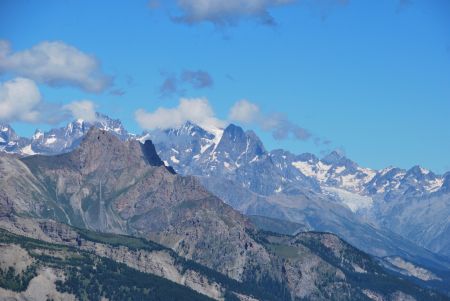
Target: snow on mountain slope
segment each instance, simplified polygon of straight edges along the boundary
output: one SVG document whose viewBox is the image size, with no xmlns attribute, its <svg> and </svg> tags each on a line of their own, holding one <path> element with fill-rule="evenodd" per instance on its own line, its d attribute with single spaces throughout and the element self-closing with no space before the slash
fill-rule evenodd
<svg viewBox="0 0 450 301">
<path fill-rule="evenodd" d="M 356 212 L 362 209 L 370 209 L 373 205 L 373 200 L 370 196 L 366 196 L 362 195 L 342 189 L 338 188 L 330 187 L 323 187 L 324 191 L 329 193 L 334 196 L 338 199 L 342 201 L 352 212 Z"/>
<path fill-rule="evenodd" d="M 296 155 L 284 150 L 266 151 L 261 141 L 253 132 L 242 130 L 239 126 L 231 125 L 218 135 L 194 125 L 188 124 L 179 129 L 151 132 L 146 137 L 152 139 L 161 157 L 179 173 L 199 176 L 206 187 L 235 208 L 245 213 L 262 215 L 308 224 L 313 219 L 313 229 L 335 231 L 353 243 L 364 249 L 370 248 L 370 244 L 364 245 L 357 241 L 367 240 L 369 236 L 376 236 L 369 227 L 355 235 L 354 226 L 363 227 L 368 222 L 389 232 L 393 229 L 397 235 L 402 235 L 424 247 L 429 247 L 438 252 L 443 252 L 446 243 L 432 245 L 434 237 L 450 236 L 450 219 L 448 213 L 450 209 L 445 200 L 450 198 L 450 174 L 447 181 L 442 177 L 420 167 L 414 167 L 409 170 L 404 170 L 397 168 L 387 168 L 378 171 L 362 167 L 339 153 L 333 152 L 321 159 L 309 153 Z M 422 218 L 421 229 L 416 229 L 417 235 L 411 236 L 409 230 L 414 227 L 414 217 L 406 216 L 399 221 L 397 217 L 408 205 L 416 202 L 421 210 L 414 211 L 414 215 Z M 443 194 L 443 197 L 435 198 L 441 204 L 424 210 L 420 200 L 429 198 L 437 194 Z M 436 228 L 437 222 L 431 219 L 431 215 L 440 216 L 447 211 L 447 217 L 440 226 Z M 337 215 L 324 209 L 338 206 L 343 212 Z M 345 210 L 351 213 L 342 220 Z M 299 205 L 303 202 L 313 207 Z M 354 242 L 354 235 L 358 236 Z"/>
<path fill-rule="evenodd" d="M 26 146 L 29 142 L 29 139 L 23 138 L 18 136 L 15 132 L 10 125 L 0 123 L 0 151 L 8 153 L 21 153 L 21 149 Z"/>
<path fill-rule="evenodd" d="M 336 152 L 333 152 L 321 160 L 313 155 L 306 156 L 299 156 L 298 160 L 290 163 L 305 175 L 314 178 L 325 186 L 337 187 L 354 192 L 362 192 L 364 185 L 370 181 L 375 176 L 376 171 L 366 168 L 360 168 L 357 164 L 341 155 Z"/>
<path fill-rule="evenodd" d="M 127 132 L 119 120 L 115 120 L 103 115 L 97 113 L 97 121 L 93 122 L 87 122 L 80 119 L 73 121 L 64 127 L 52 129 L 46 132 L 37 129 L 31 139 L 18 137 L 9 125 L 0 125 L 0 137 L 4 142 L 0 142 L 0 151 L 11 153 L 15 153 L 24 156 L 38 154 L 43 154 L 47 155 L 64 153 L 72 150 L 77 147 L 90 128 L 93 126 L 112 133 L 122 140 L 127 140 L 136 136 Z"/>
</svg>

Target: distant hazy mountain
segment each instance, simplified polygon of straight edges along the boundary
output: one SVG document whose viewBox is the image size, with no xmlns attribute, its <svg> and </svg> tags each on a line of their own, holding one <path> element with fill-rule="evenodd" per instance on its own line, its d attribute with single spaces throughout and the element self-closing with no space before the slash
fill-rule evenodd
<svg viewBox="0 0 450 301">
<path fill-rule="evenodd" d="M 247 214 L 267 216 L 301 223 L 313 229 L 337 233 L 353 244 L 367 251 L 380 256 L 403 253 L 422 253 L 422 257 L 428 257 L 426 250 L 419 251 L 407 240 L 410 239 L 419 245 L 450 257 L 448 245 L 450 241 L 449 223 L 450 199 L 444 177 L 419 167 L 414 167 L 407 171 L 395 168 L 388 168 L 379 171 L 361 167 L 337 152 L 333 152 L 321 159 L 312 154 L 307 153 L 298 155 L 282 150 L 266 151 L 262 143 L 254 133 L 233 125 L 221 130 L 207 131 L 190 122 L 179 128 L 162 131 L 153 131 L 144 136 L 152 139 L 161 157 L 179 173 L 199 176 L 206 187 L 237 209 Z M 409 205 L 410 215 L 407 210 L 399 209 Z M 434 202 L 434 206 L 428 206 L 429 202 Z"/>
<path fill-rule="evenodd" d="M 0 151 L 8 153 L 19 154 L 23 152 L 22 150 L 26 151 L 26 147 L 29 146 L 30 141 L 26 138 L 19 137 L 11 127 L 10 125 L 6 124 L 0 123 Z"/>
<path fill-rule="evenodd" d="M 109 132 L 113 134 L 124 141 L 135 136 L 128 133 L 124 128 L 121 122 L 97 113 L 97 120 L 93 122 L 84 121 L 80 119 L 69 123 L 67 126 L 50 130 L 46 132 L 37 129 L 31 138 L 22 138 L 17 136 L 12 128 L 8 125 L 0 125 L 0 150 L 10 153 L 15 153 L 21 155 L 26 155 L 43 154 L 47 155 L 64 153 L 72 150 L 78 146 L 84 136 L 92 126 Z"/>
</svg>

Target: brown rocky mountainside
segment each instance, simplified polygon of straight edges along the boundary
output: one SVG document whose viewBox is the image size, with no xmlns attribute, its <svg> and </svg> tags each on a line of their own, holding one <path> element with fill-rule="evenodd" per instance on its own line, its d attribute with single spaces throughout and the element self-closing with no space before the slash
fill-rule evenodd
<svg viewBox="0 0 450 301">
<path fill-rule="evenodd" d="M 136 141 L 122 142 L 110 134 L 93 128 L 79 147 L 71 153 L 55 156 L 34 156 L 21 159 L 41 185 L 38 190 L 31 190 L 30 194 L 38 193 L 46 196 L 33 205 L 38 216 L 47 216 L 77 226 L 103 232 L 122 233 L 142 236 L 164 244 L 184 256 L 216 269 L 236 279 L 242 279 L 245 266 L 251 264 L 255 253 L 259 253 L 258 246 L 244 248 L 251 245 L 251 239 L 246 232 L 246 220 L 231 208 L 205 190 L 194 177 L 182 177 L 172 173 L 151 154 L 156 154 L 150 141 L 143 145 Z"/>
<path fill-rule="evenodd" d="M 300 234 L 295 237 L 274 235 L 258 232 L 246 218 L 203 188 L 194 177 L 181 177 L 162 164 L 150 140 L 143 144 L 134 140 L 123 142 L 109 133 L 92 128 L 78 148 L 70 153 L 54 156 L 32 156 L 20 159 L 6 155 L 0 156 L 0 216 L 7 220 L 13 220 L 17 217 L 52 219 L 66 224 L 99 232 L 133 235 L 154 241 L 174 250 L 177 254 L 221 273 L 235 280 L 253 287 L 272 292 L 275 300 L 365 300 L 374 296 L 380 300 L 393 300 L 400 294 L 408 294 L 412 298 L 424 294 L 432 300 L 436 296 L 384 274 L 383 270 L 370 257 L 346 244 L 333 235 L 315 234 Z M 383 287 L 384 281 L 393 279 L 400 281 L 398 287 Z"/>
</svg>

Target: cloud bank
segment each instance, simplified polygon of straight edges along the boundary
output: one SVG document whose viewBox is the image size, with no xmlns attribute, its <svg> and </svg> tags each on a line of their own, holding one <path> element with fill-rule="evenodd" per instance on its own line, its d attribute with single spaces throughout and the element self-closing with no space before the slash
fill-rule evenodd
<svg viewBox="0 0 450 301">
<path fill-rule="evenodd" d="M 225 126 L 225 122 L 216 118 L 214 112 L 207 99 L 201 98 L 191 98 L 193 99 L 182 98 L 180 101 L 178 106 L 174 108 L 165 108 L 161 107 L 153 112 L 147 112 L 141 108 L 135 112 L 135 118 L 141 128 L 146 130 L 159 129 L 165 129 L 178 127 L 189 121 L 206 128 L 216 128 Z"/>
<path fill-rule="evenodd" d="M 274 138 L 278 140 L 287 139 L 307 140 L 312 137 L 311 133 L 306 129 L 289 120 L 285 115 L 278 113 L 264 114 L 259 107 L 259 106 L 246 100 L 241 100 L 235 103 L 230 109 L 227 120 L 222 120 L 216 117 L 213 109 L 206 98 L 196 98 L 190 99 L 186 98 L 182 98 L 177 106 L 173 108 L 167 108 L 161 107 L 152 112 L 148 112 L 142 109 L 135 111 L 135 118 L 142 129 L 146 130 L 175 128 L 182 125 L 188 121 L 195 123 L 206 129 L 217 128 L 222 128 L 232 122 L 259 127 L 263 131 L 270 132 Z M 314 140 L 319 141 L 319 137 Z"/>
<path fill-rule="evenodd" d="M 112 78 L 102 72 L 100 63 L 94 56 L 86 54 L 72 46 L 66 44 L 62 42 L 42 42 L 26 50 L 13 52 L 8 41 L 0 40 L 0 73 L 9 73 L 17 76 L 26 77 L 40 83 L 55 87 L 64 86 L 72 86 L 80 88 L 85 91 L 98 93 L 103 91 L 112 84 Z"/>
</svg>

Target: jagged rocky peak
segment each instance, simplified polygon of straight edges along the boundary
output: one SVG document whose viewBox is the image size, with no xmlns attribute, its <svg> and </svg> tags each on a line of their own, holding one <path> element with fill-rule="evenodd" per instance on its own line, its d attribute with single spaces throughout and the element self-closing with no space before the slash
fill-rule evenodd
<svg viewBox="0 0 450 301">
<path fill-rule="evenodd" d="M 118 143 L 119 145 L 119 139 L 105 130 L 97 128 L 98 127 L 91 127 L 87 132 L 87 133 L 80 144 L 80 148 L 83 148 L 90 145 L 94 145 L 97 147 L 107 147 L 113 144 L 114 143 Z"/>
<path fill-rule="evenodd" d="M 229 154 L 233 154 L 236 156 L 240 156 L 244 154 L 252 156 L 253 157 L 247 159 L 251 160 L 255 156 L 259 156 L 265 153 L 265 149 L 262 142 L 256 134 L 252 131 L 248 131 L 244 132 L 243 128 L 233 124 L 231 124 L 226 127 L 224 131 L 221 139 L 217 147 L 217 151 L 225 152 Z M 237 157 L 233 159 L 238 159 Z"/>
<path fill-rule="evenodd" d="M 42 130 L 38 129 L 36 129 L 32 137 L 33 142 L 34 141 L 41 140 L 44 138 L 44 132 Z"/>
<path fill-rule="evenodd" d="M 405 176 L 414 178 L 418 180 L 425 180 L 432 179 L 436 178 L 436 175 L 432 172 L 429 170 L 419 166 L 418 164 L 407 171 Z"/>
<path fill-rule="evenodd" d="M 82 119 L 74 120 L 63 127 L 52 129 L 46 132 L 39 130 L 36 131 L 31 140 L 30 150 L 34 153 L 50 155 L 69 152 L 77 147 L 91 127 L 95 127 L 112 133 L 120 139 L 120 140 L 125 141 L 135 136 L 128 133 L 118 119 L 112 119 L 105 115 L 96 112 L 96 121 L 86 121 Z"/>
<path fill-rule="evenodd" d="M 15 140 L 18 138 L 15 132 L 9 124 L 1 123 L 0 121 L 0 143 L 11 140 Z"/>
<path fill-rule="evenodd" d="M 391 167 L 389 167 L 381 170 L 377 172 L 377 173 L 373 178 L 367 185 L 367 189 L 371 191 L 371 193 L 377 193 L 378 189 L 383 189 L 384 192 L 384 190 L 389 184 L 390 183 L 394 181 L 399 182 L 406 172 L 403 169 Z"/>
<path fill-rule="evenodd" d="M 443 183 L 441 188 L 443 192 L 450 192 L 450 172 L 447 172 L 443 177 Z"/>
<path fill-rule="evenodd" d="M 347 168 L 353 169 L 357 169 L 359 166 L 354 162 L 346 157 L 342 152 L 335 150 L 321 159 L 322 162 L 328 165 L 339 166 L 343 166 Z"/>
<path fill-rule="evenodd" d="M 156 167 L 165 166 L 170 173 L 175 174 L 175 172 L 172 167 L 166 166 L 157 153 L 154 145 L 151 140 L 146 140 L 143 144 L 136 140 L 121 141 L 114 133 L 95 127 L 91 127 L 77 150 L 73 154 L 83 153 L 82 157 L 92 156 L 91 160 L 96 161 L 103 161 L 107 164 L 116 165 L 120 168 L 124 168 L 128 165 L 140 165 L 147 164 Z"/>
<path fill-rule="evenodd" d="M 390 167 L 378 171 L 376 176 L 367 184 L 366 190 L 371 194 L 382 193 L 386 193 L 386 196 L 391 198 L 394 196 L 404 195 L 403 196 L 415 194 L 420 195 L 424 193 L 433 193 L 441 189 L 444 183 L 444 177 L 437 175 L 431 171 L 417 165 L 407 170 L 398 168 Z"/>
<path fill-rule="evenodd" d="M 234 149 L 238 152 L 244 148 L 246 144 L 246 137 L 244 132 L 242 128 L 233 124 L 229 124 L 225 129 L 223 133 L 220 141 L 217 147 L 217 151 L 221 151 L 222 150 L 226 151 Z"/>
<path fill-rule="evenodd" d="M 2 137 L 6 138 L 7 137 L 11 139 L 12 138 L 17 138 L 16 132 L 13 129 L 9 124 L 4 123 L 0 122 L 0 137 Z"/>
<path fill-rule="evenodd" d="M 309 162 L 313 163 L 317 163 L 319 161 L 318 157 L 311 153 L 304 153 L 297 156 L 295 157 L 300 161 Z"/>
<path fill-rule="evenodd" d="M 177 136 L 188 135 L 193 136 L 197 135 L 200 136 L 208 136 L 212 139 L 214 135 L 196 124 L 190 121 L 187 121 L 179 127 L 178 128 L 168 129 L 166 131 L 169 135 L 173 135 Z"/>
<path fill-rule="evenodd" d="M 141 143 L 141 148 L 144 155 L 144 157 L 149 164 L 153 166 L 162 166 L 165 164 L 164 163 L 158 155 L 156 151 L 155 147 L 151 140 L 146 140 L 142 145 Z"/>
<path fill-rule="evenodd" d="M 104 130 L 99 129 L 95 127 L 91 127 L 80 143 L 78 148 L 68 154 L 69 158 L 74 162 L 79 163 L 82 170 L 88 173 L 101 168 L 105 170 L 114 170 L 126 168 L 127 166 L 142 165 L 141 161 L 145 162 L 139 143 L 140 142 L 130 143 L 122 142 L 114 135 Z"/>
<path fill-rule="evenodd" d="M 257 135 L 252 131 L 250 130 L 245 132 L 249 140 L 249 149 L 253 149 L 253 153 L 256 155 L 261 155 L 265 153 L 266 151 L 264 146 L 262 142 Z"/>
<path fill-rule="evenodd" d="M 103 163 L 120 168 L 124 168 L 128 165 L 139 165 L 148 164 L 155 167 L 164 166 L 163 162 L 157 154 L 155 147 L 151 140 L 146 140 L 143 144 L 136 140 L 122 141 L 113 133 L 93 126 L 89 130 L 76 150 L 71 155 L 81 159 L 85 162 L 91 162 L 94 166 L 103 162 Z M 168 169 L 172 172 L 174 170 Z"/>
<path fill-rule="evenodd" d="M 341 152 L 334 150 L 336 151 L 333 151 L 321 159 L 321 161 L 327 164 L 332 165 L 339 163 L 342 159 L 345 159 L 345 157 Z"/>
<path fill-rule="evenodd" d="M 6 124 L 0 123 L 0 146 L 4 147 L 8 145 L 8 144 L 17 140 L 17 136 L 13 129 L 8 125 Z"/>
<path fill-rule="evenodd" d="M 127 132 L 122 123 L 119 119 L 113 119 L 103 114 L 96 112 L 96 120 L 92 121 L 86 121 L 82 119 L 78 119 L 71 122 L 65 127 L 63 128 L 66 136 L 77 135 L 84 136 L 92 126 L 114 134 L 120 139 L 124 141 L 130 138 L 130 136 L 134 136 Z"/>
<path fill-rule="evenodd" d="M 0 151 L 10 153 L 21 154 L 23 153 L 22 149 L 29 143 L 29 140 L 25 138 L 19 137 L 14 130 L 9 124 L 0 123 Z"/>
<path fill-rule="evenodd" d="M 231 140 L 237 142 L 242 140 L 245 139 L 245 135 L 244 130 L 240 127 L 236 125 L 232 124 L 229 124 L 225 129 L 223 136 L 223 138 L 227 138 L 227 137 Z"/>
<path fill-rule="evenodd" d="M 134 139 L 135 135 L 128 132 L 123 125 L 120 120 L 111 118 L 100 113 L 96 113 L 96 120 L 92 121 L 88 121 L 81 119 L 74 120 L 65 126 L 44 131 L 37 129 L 30 139 L 18 137 L 12 128 L 6 124 L 0 124 L 0 151 L 15 153 L 21 155 L 31 155 L 38 154 L 51 155 L 65 153 L 72 151 L 78 146 L 91 127 L 95 127 L 111 133 L 123 141 Z"/>
</svg>

